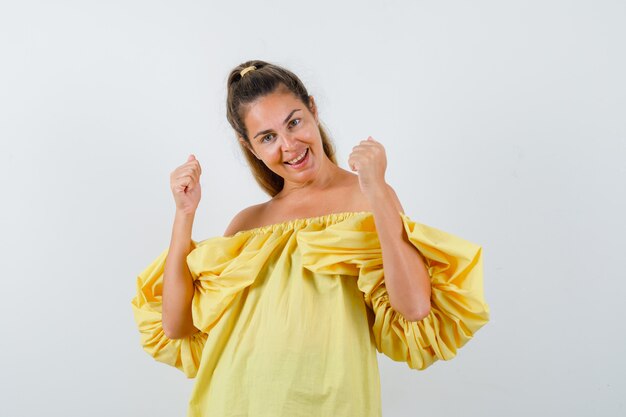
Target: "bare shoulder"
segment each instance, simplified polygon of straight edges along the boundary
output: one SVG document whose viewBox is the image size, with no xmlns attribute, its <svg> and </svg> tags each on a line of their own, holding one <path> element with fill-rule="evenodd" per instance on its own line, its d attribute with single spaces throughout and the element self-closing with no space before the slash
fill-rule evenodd
<svg viewBox="0 0 626 417">
<path fill-rule="evenodd" d="M 231 236 L 240 231 L 249 229 L 253 227 L 254 222 L 260 215 L 265 209 L 267 202 L 266 203 L 262 203 L 248 207 L 242 210 L 235 215 L 226 229 L 223 236 L 227 237 Z"/>
</svg>

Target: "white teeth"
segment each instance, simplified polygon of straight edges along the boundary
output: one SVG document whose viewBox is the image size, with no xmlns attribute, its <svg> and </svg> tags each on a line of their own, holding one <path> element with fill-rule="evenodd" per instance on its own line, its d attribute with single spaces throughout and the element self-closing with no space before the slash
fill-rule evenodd
<svg viewBox="0 0 626 417">
<path fill-rule="evenodd" d="M 294 159 L 289 161 L 287 161 L 287 163 L 292 164 L 294 164 L 298 162 L 303 159 L 306 154 L 308 148 L 304 150 L 303 153 Z"/>
</svg>

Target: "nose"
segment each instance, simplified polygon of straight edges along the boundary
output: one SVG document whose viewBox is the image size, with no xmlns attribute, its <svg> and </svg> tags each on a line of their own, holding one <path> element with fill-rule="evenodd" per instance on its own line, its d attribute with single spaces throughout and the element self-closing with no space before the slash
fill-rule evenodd
<svg viewBox="0 0 626 417">
<path fill-rule="evenodd" d="M 286 134 L 281 135 L 282 139 L 282 143 L 281 146 L 284 151 L 291 151 L 296 149 L 297 145 L 297 139 L 290 133 L 284 133 Z"/>
</svg>

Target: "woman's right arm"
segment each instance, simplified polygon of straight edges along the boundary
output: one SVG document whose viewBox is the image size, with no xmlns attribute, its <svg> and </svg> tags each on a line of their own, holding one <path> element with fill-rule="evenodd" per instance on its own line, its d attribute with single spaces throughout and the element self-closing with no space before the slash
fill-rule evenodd
<svg viewBox="0 0 626 417">
<path fill-rule="evenodd" d="M 162 322 L 165 335 L 171 339 L 179 339 L 187 337 L 199 331 L 193 324 L 191 310 L 191 305 L 194 294 L 194 287 L 193 280 L 186 261 L 187 255 L 192 251 L 191 235 L 195 213 L 190 214 L 177 211 L 175 216 L 170 245 L 164 269 L 162 304 Z"/>
<path fill-rule="evenodd" d="M 170 339 L 180 339 L 190 336 L 199 331 L 193 324 L 191 308 L 194 294 L 194 283 L 186 261 L 187 257 L 192 249 L 191 233 L 196 210 L 201 197 L 201 189 L 200 182 L 201 168 L 193 153 L 188 158 L 186 163 L 175 169 L 170 176 L 170 182 L 176 205 L 176 211 L 169 250 L 165 262 L 163 277 L 162 304 L 162 324 L 165 335 Z"/>
</svg>

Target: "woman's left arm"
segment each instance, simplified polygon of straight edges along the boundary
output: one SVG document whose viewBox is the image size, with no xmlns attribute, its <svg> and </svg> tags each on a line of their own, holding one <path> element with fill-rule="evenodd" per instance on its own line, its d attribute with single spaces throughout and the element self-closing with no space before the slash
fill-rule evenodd
<svg viewBox="0 0 626 417">
<path fill-rule="evenodd" d="M 383 260 L 385 285 L 389 296 L 389 301 L 392 307 L 410 321 L 420 321 L 430 313 L 431 280 L 428 271 L 418 250 L 409 240 L 398 212 L 404 213 L 393 189 L 386 184 L 373 194 L 372 207 L 375 223 L 381 246 Z"/>
<path fill-rule="evenodd" d="M 381 247 L 384 269 L 384 279 L 391 306 L 409 321 L 420 321 L 430 313 L 431 280 L 421 255 L 417 249 L 409 240 L 399 213 L 404 211 L 400 202 L 393 188 L 385 182 L 384 175 L 386 167 L 386 158 L 384 146 L 370 137 L 354 147 L 349 159 L 349 164 L 352 170 L 358 173 L 361 190 L 368 200 L 372 209 Z"/>
</svg>

